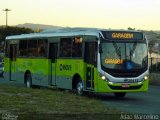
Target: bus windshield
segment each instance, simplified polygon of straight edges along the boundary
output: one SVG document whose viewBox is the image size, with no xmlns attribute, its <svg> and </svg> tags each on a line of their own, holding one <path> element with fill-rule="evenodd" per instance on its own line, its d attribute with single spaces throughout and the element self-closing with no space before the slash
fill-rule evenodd
<svg viewBox="0 0 160 120">
<path fill-rule="evenodd" d="M 148 63 L 147 54 L 148 56 L 147 49 L 147 45 L 144 43 L 132 42 L 134 43 L 118 42 L 103 42 L 102 44 L 101 42 L 102 48 L 101 59 L 101 63 L 102 69 L 106 71 L 111 72 L 127 73 L 128 71 L 131 72 L 135 72 L 138 70 L 142 71 L 142 69 L 147 69 Z"/>
</svg>

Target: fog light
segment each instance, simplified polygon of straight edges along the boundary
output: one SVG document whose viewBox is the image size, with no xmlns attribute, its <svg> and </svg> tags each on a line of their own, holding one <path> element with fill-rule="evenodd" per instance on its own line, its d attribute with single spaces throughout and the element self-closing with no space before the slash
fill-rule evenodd
<svg viewBox="0 0 160 120">
<path fill-rule="evenodd" d="M 146 76 L 145 75 L 144 80 L 147 80 L 149 78 Z"/>
<path fill-rule="evenodd" d="M 143 83 L 142 82 L 138 82 L 139 85 Z"/>
<path fill-rule="evenodd" d="M 107 78 L 104 76 L 102 76 L 101 79 L 104 80 Z"/>
<path fill-rule="evenodd" d="M 113 82 L 108 82 L 109 84 L 113 84 Z"/>
</svg>

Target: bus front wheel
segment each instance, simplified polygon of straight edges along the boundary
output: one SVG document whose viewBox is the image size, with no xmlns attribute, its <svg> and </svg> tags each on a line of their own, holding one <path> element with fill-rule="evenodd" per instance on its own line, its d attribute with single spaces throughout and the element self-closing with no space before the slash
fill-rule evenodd
<svg viewBox="0 0 160 120">
<path fill-rule="evenodd" d="M 83 89 L 83 85 L 82 81 L 78 81 L 76 88 L 76 91 L 77 95 L 81 95 L 79 96 L 83 95 L 83 91 L 84 93 Z"/>
<path fill-rule="evenodd" d="M 126 92 L 115 92 L 114 95 L 118 98 L 123 98 L 126 94 Z"/>
<path fill-rule="evenodd" d="M 30 74 L 27 74 L 26 79 L 26 86 L 27 88 L 31 88 L 32 86 L 32 78 Z"/>
</svg>

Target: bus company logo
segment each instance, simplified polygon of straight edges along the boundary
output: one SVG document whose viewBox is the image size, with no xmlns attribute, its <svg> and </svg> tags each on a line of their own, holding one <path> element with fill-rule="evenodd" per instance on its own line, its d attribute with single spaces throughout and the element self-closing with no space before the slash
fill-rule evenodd
<svg viewBox="0 0 160 120">
<path fill-rule="evenodd" d="M 71 71 L 71 65 L 66 65 L 60 64 L 60 71 L 64 70 L 69 71 Z"/>
</svg>

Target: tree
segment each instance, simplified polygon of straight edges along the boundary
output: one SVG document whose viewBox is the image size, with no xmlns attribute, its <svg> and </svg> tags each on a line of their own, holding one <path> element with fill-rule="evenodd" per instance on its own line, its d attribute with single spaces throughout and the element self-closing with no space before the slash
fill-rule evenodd
<svg viewBox="0 0 160 120">
<path fill-rule="evenodd" d="M 34 32 L 32 29 L 26 28 L 10 27 L 0 27 L 0 43 L 3 41 L 5 41 L 5 39 L 7 36 L 16 35 L 25 34 Z"/>
<path fill-rule="evenodd" d="M 32 29 L 26 28 L 12 27 L 2 27 L 4 26 L 0 27 L 0 51 L 3 51 L 4 46 L 5 45 L 1 43 L 4 43 L 5 39 L 7 36 L 16 35 L 25 34 L 29 33 L 33 33 L 34 31 Z"/>
<path fill-rule="evenodd" d="M 128 30 L 135 30 L 135 28 L 128 27 Z"/>
</svg>

